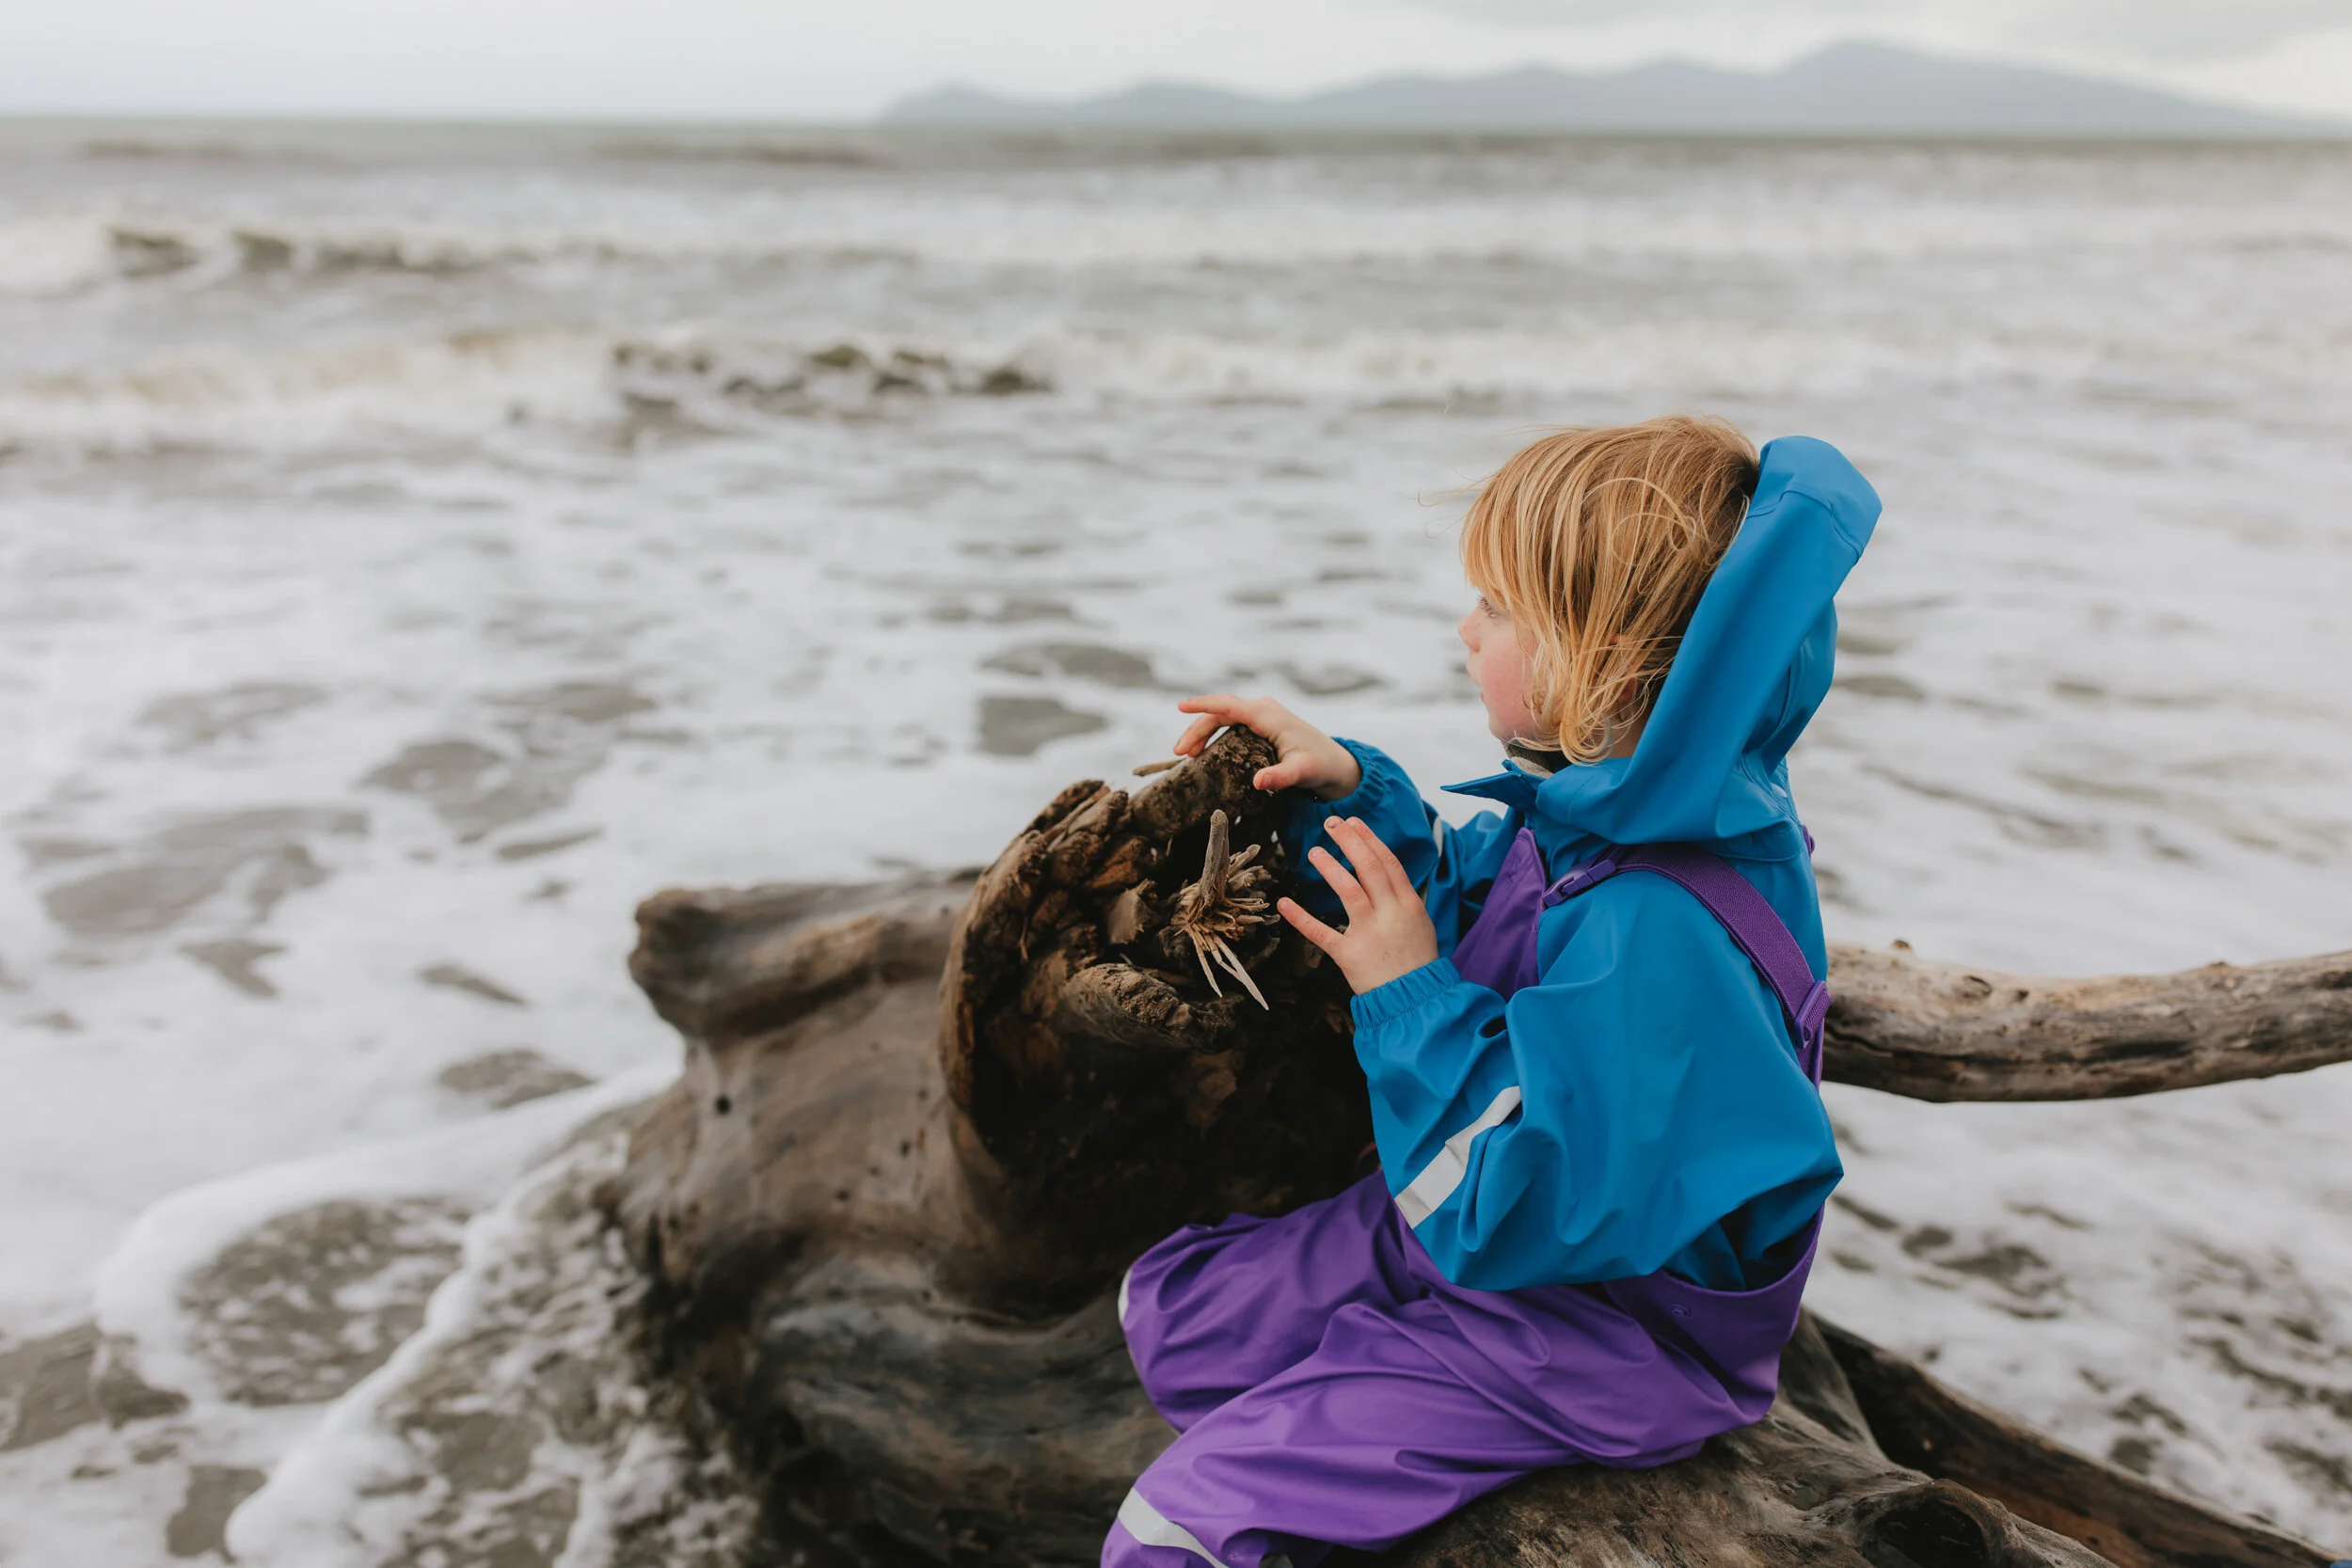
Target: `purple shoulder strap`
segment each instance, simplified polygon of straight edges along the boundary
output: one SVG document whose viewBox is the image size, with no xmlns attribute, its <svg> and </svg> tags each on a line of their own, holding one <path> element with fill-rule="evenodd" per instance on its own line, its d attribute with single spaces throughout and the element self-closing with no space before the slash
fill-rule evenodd
<svg viewBox="0 0 2352 1568">
<path fill-rule="evenodd" d="M 1675 844 L 1613 848 L 1554 882 L 1542 900 L 1547 908 L 1624 871 L 1648 871 L 1678 883 L 1707 908 L 1768 982 L 1799 1035 L 1801 1063 L 1817 1083 L 1820 1077 L 1822 1026 L 1831 998 L 1826 984 L 1815 976 L 1798 942 L 1768 900 L 1728 861 L 1694 846 Z"/>
</svg>

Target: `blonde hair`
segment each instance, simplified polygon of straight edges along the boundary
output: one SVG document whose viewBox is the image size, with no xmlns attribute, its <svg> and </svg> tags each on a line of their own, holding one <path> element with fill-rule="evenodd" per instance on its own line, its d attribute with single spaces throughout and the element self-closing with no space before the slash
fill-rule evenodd
<svg viewBox="0 0 2352 1568">
<path fill-rule="evenodd" d="M 1528 705 L 1550 733 L 1518 739 L 1563 752 L 1571 762 L 1587 763 L 1608 755 L 1628 728 L 1646 716 L 1706 584 L 1739 528 L 1757 476 L 1756 449 L 1740 431 L 1720 419 L 1671 416 L 1624 427 L 1562 429 L 1523 447 L 1482 483 L 1464 524 L 1460 552 L 1469 581 L 1511 617 L 1529 665 Z"/>
</svg>

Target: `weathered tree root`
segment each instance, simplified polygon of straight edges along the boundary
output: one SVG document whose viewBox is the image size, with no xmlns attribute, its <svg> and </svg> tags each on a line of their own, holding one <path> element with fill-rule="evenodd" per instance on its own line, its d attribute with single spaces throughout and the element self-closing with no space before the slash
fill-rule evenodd
<svg viewBox="0 0 2352 1568">
<path fill-rule="evenodd" d="M 1225 810 L 1213 811 L 1200 878 L 1179 893 L 1168 921 L 1170 928 L 1189 941 L 1214 995 L 1224 994 L 1210 958 L 1239 981 L 1263 1010 L 1272 1009 L 1230 942 L 1252 936 L 1252 928 L 1272 920 L 1264 895 L 1251 891 L 1269 882 L 1272 873 L 1266 866 L 1252 865 L 1263 847 L 1252 843 L 1237 853 L 1231 849 L 1230 818 Z M 1127 891 L 1116 904 L 1129 913 L 1115 923 L 1106 912 L 1104 926 L 1106 936 L 1124 931 L 1130 942 L 1139 932 L 1141 901 L 1151 886 L 1146 882 Z"/>
<path fill-rule="evenodd" d="M 1345 1185 L 1368 1134 L 1363 1086 L 1346 1042 L 1345 986 L 1287 927 L 1252 924 L 1234 942 L 1267 1003 L 1211 988 L 1177 920 L 1184 886 L 1164 868 L 1210 863 L 1213 815 L 1224 812 L 1244 869 L 1277 859 L 1268 801 L 1247 785 L 1266 756 L 1250 736 L 1231 736 L 1130 797 L 1093 784 L 1066 790 L 984 874 L 865 887 L 661 895 L 644 904 L 632 973 L 690 1045 L 684 1076 L 644 1121 L 612 1205 L 666 1297 L 664 1360 L 696 1384 L 796 1515 L 826 1525 L 860 1558 L 876 1538 L 957 1563 L 1091 1562 L 1119 1497 L 1169 1436 L 1136 1386 L 1107 1296 L 1116 1273 L 1143 1246 L 1181 1223 L 1291 1207 Z M 1639 1473 L 1583 1467 L 1531 1477 L 1384 1554 L 1398 1564 L 1649 1563 L 1845 1564 L 2325 1564 L 2319 1549 L 2177 1498 L 1971 1403 L 1903 1360 L 1810 1319 L 1790 1352 L 1772 1415 L 1681 1465 Z M 1832 980 L 1853 996 L 1833 1019 L 1831 1075 L 1948 1097 L 1999 1098 L 1998 1043 L 2047 1094 L 2074 1082 L 2116 1093 L 2117 1053 L 2062 1071 L 2042 1069 L 2017 1019 L 1933 966 L 1841 950 Z M 2180 1001 L 2167 1032 L 2213 1081 L 2209 1032 L 2242 1039 L 2246 986 L 2201 989 L 2178 976 L 2145 983 Z M 2063 1040 L 2066 986 L 2132 983 L 2016 981 Z M 2310 1053 L 2247 1050 L 2232 1060 L 2316 1065 Z"/>
<path fill-rule="evenodd" d="M 1147 1244 L 1184 1223 L 1235 1212 L 1275 1212 L 1344 1185 L 1371 1134 L 1365 1087 L 1352 1056 L 1345 981 L 1314 947 L 1263 910 L 1263 889 L 1288 866 L 1276 829 L 1279 802 L 1249 783 L 1274 753 L 1253 735 L 1228 733 L 1202 756 L 1165 771 L 1134 795 L 1089 781 L 1064 791 L 981 877 L 948 955 L 941 990 L 940 1052 L 968 1164 L 990 1196 L 999 1235 L 1021 1240 L 1023 1265 L 996 1274 L 1000 1301 L 1073 1306 L 1099 1290 Z M 1201 951 L 1211 937 L 1252 980 L 1246 991 L 1220 985 Z"/>
</svg>

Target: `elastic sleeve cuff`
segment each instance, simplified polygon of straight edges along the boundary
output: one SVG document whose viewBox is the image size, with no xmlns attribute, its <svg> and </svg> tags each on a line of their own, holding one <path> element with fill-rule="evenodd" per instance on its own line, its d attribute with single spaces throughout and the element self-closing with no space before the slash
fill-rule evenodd
<svg viewBox="0 0 2352 1568">
<path fill-rule="evenodd" d="M 1359 1030 L 1371 1029 L 1401 1017 L 1465 981 L 1450 959 L 1441 958 L 1355 997 L 1351 1006 L 1356 1027 Z"/>
<path fill-rule="evenodd" d="M 1335 740 L 1355 757 L 1361 770 L 1358 785 L 1347 795 L 1327 802 L 1317 800 L 1316 806 L 1326 816 L 1360 816 L 1384 791 L 1388 781 L 1382 775 L 1395 766 L 1383 752 L 1364 743 L 1335 736 Z"/>
<path fill-rule="evenodd" d="M 1345 796 L 1326 801 L 1305 791 L 1295 791 L 1288 823 L 1295 852 L 1302 860 L 1307 848 L 1322 840 L 1326 823 L 1336 817 L 1363 817 L 1379 831 L 1385 814 L 1393 809 L 1399 787 L 1408 794 L 1416 809 L 1421 805 L 1419 795 L 1395 763 L 1377 748 L 1343 737 L 1335 737 L 1357 760 L 1361 770 L 1358 785 Z"/>
</svg>

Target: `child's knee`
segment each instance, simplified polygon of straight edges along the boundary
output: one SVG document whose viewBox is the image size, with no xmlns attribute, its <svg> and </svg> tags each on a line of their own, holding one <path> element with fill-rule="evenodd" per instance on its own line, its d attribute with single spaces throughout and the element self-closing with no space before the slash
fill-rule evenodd
<svg viewBox="0 0 2352 1568">
<path fill-rule="evenodd" d="M 1216 1311 L 1232 1269 L 1225 1267 L 1223 1227 L 1187 1227 L 1145 1252 L 1120 1277 L 1115 1299 L 1117 1317 L 1139 1370 L 1148 1370 L 1145 1363 L 1158 1359 L 1170 1335 L 1182 1338 L 1182 1324 Z"/>
</svg>

